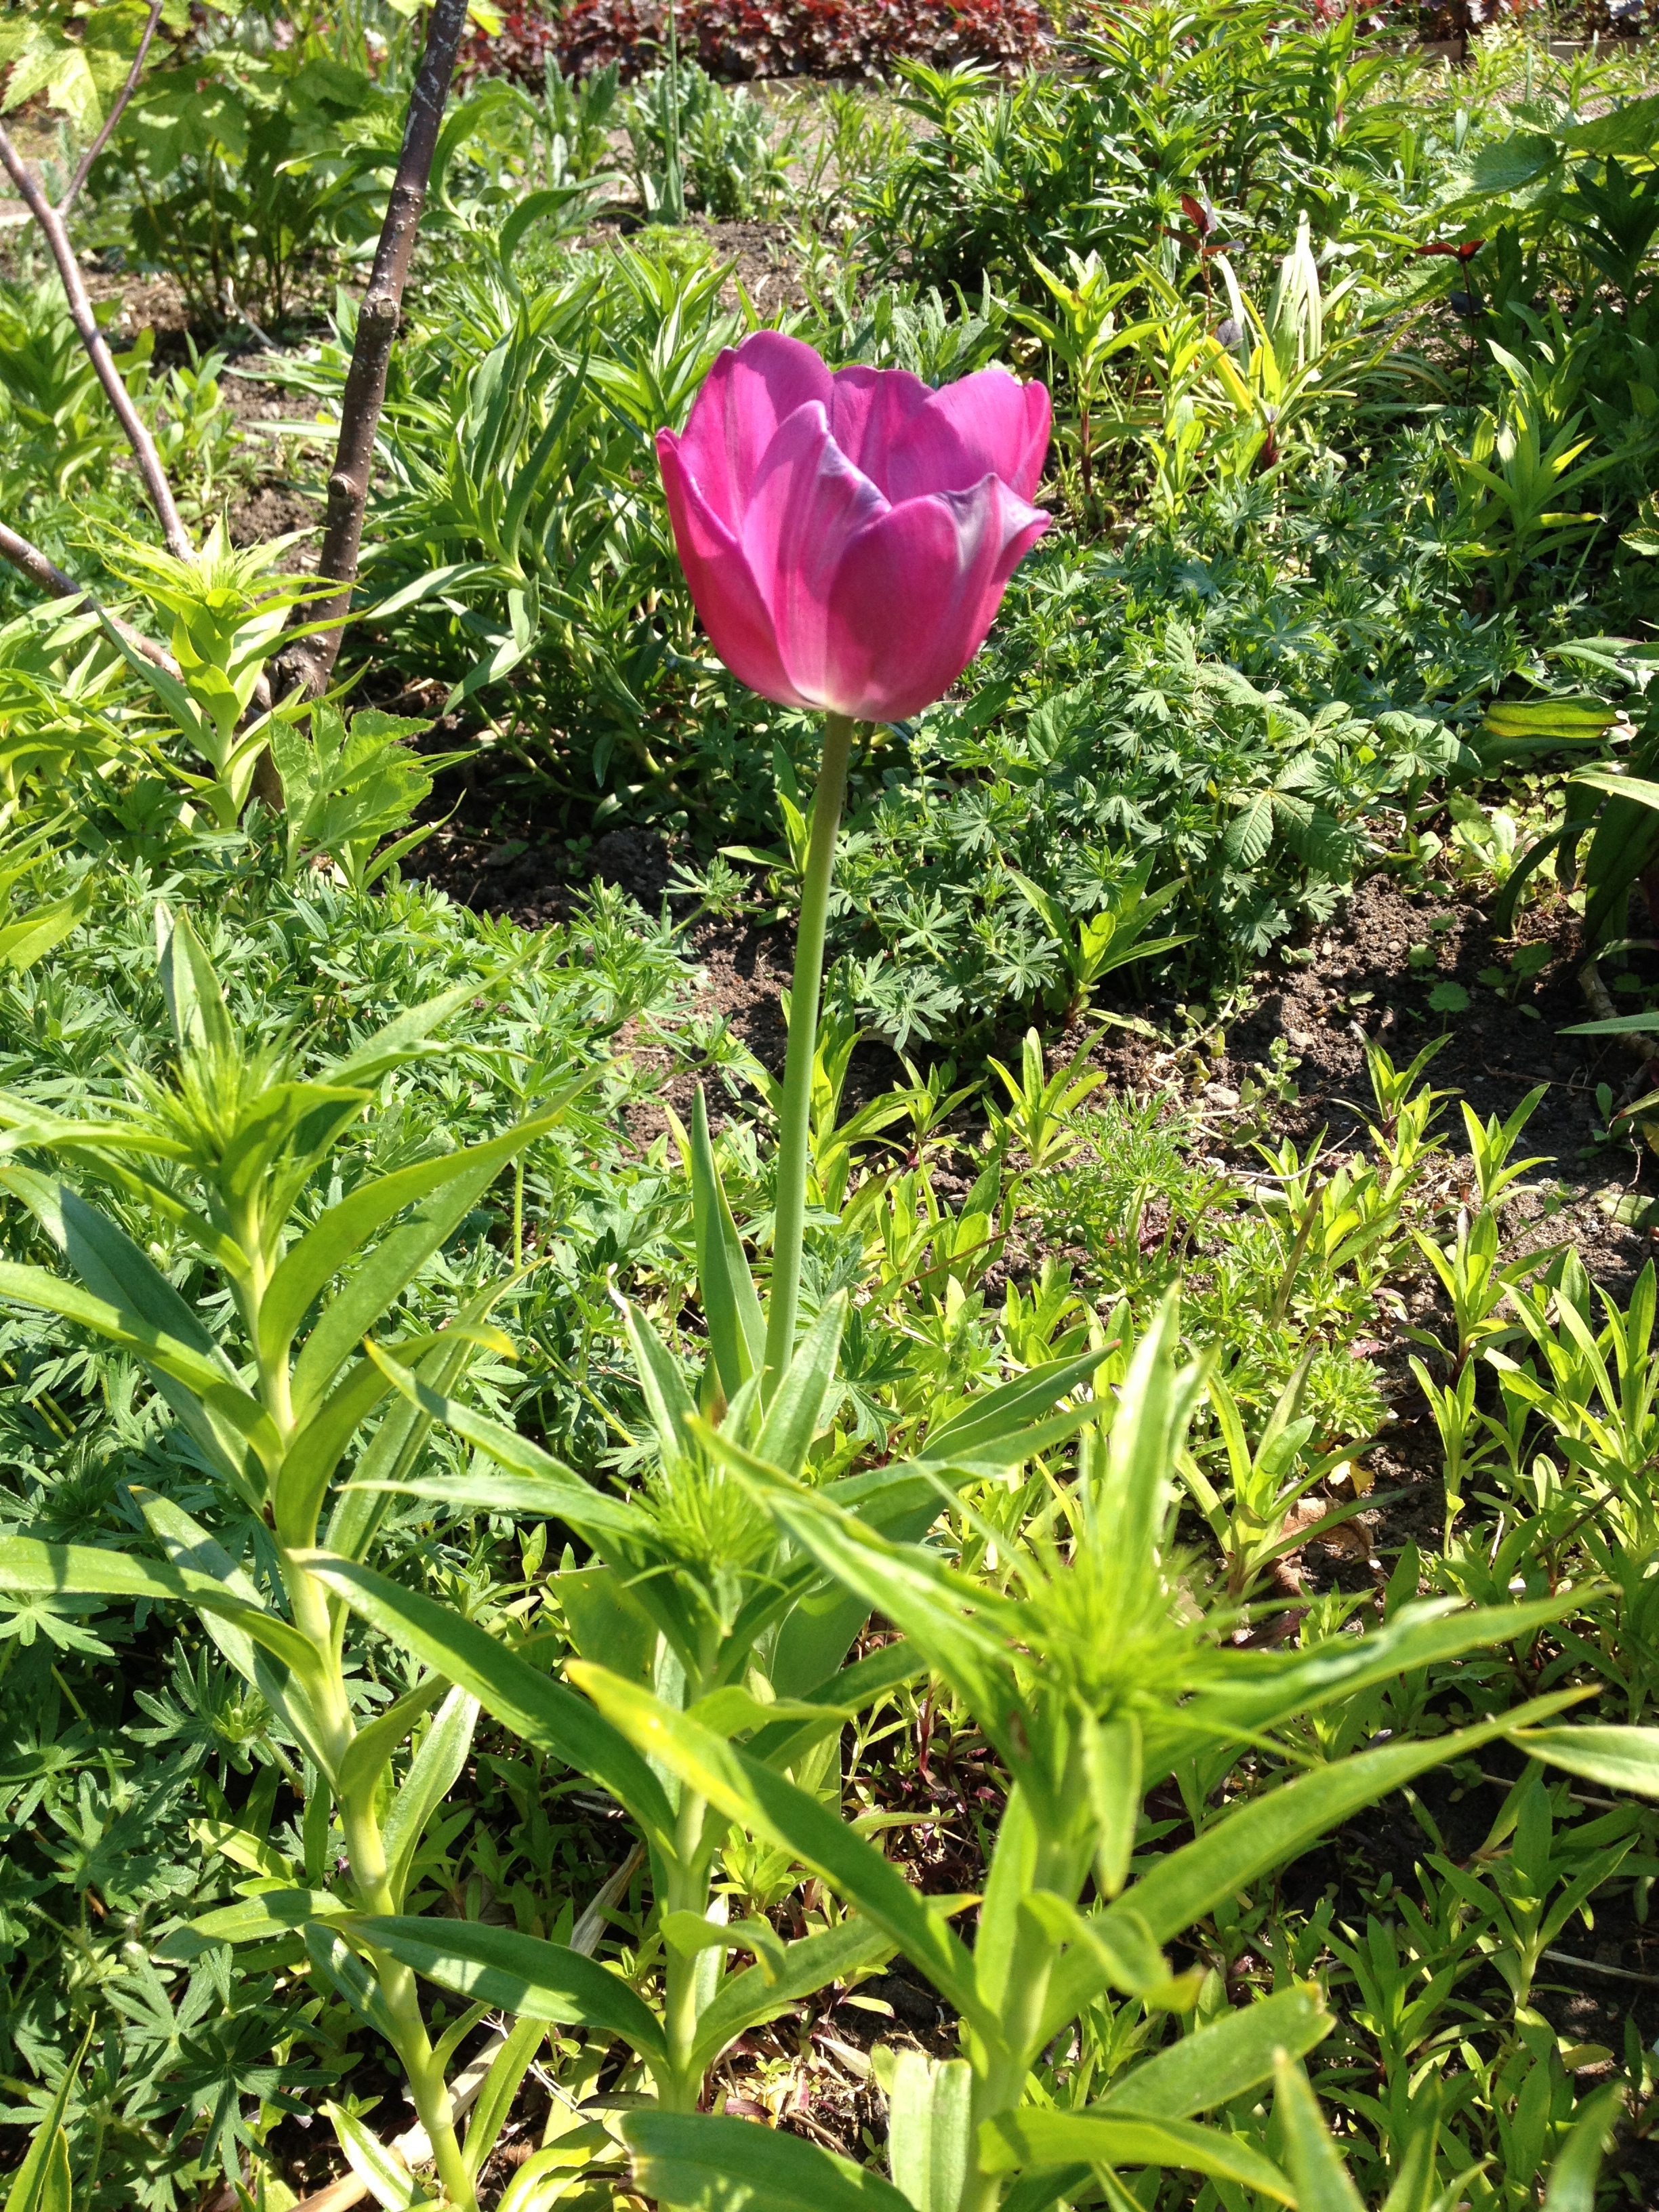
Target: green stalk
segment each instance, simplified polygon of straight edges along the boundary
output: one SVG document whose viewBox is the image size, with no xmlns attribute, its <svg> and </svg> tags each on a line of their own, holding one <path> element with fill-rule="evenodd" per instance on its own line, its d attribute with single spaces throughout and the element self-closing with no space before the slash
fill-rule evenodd
<svg viewBox="0 0 1659 2212">
<path fill-rule="evenodd" d="M 811 1110 L 827 915 L 837 830 L 844 799 L 854 729 L 852 718 L 831 713 L 828 715 L 799 917 L 783 1092 L 763 1390 L 769 1395 L 788 1365 L 794 1348 L 811 1147 Z"/>
</svg>

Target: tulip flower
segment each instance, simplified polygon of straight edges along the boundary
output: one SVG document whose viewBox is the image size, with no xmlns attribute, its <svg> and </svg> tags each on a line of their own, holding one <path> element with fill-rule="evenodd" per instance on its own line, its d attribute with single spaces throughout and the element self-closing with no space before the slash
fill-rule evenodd
<svg viewBox="0 0 1659 2212">
<path fill-rule="evenodd" d="M 810 1145 L 810 1108 L 829 891 L 854 726 L 909 716 L 944 694 L 982 645 L 1012 571 L 1050 519 L 1031 504 L 1048 446 L 1051 404 L 1046 389 L 990 368 L 936 391 L 908 373 L 854 366 L 832 374 L 811 347 L 775 331 L 759 331 L 720 356 L 695 401 L 683 436 L 663 428 L 656 442 L 677 546 L 696 607 L 716 652 L 743 684 L 781 704 L 823 709 L 827 727 L 801 896 L 784 1088 L 763 1390 L 783 1373 L 793 1348 Z"/>
<path fill-rule="evenodd" d="M 656 441 L 677 544 L 697 611 L 718 654 L 744 684 L 777 702 L 885 722 L 914 714 L 946 691 L 984 641 L 1010 574 L 1049 520 L 1030 504 L 1048 447 L 1050 410 L 1047 390 L 992 368 L 936 391 L 909 374 L 854 367 L 832 374 L 811 348 L 777 332 L 762 331 L 720 356 L 696 399 L 684 437 L 662 429 Z"/>
</svg>

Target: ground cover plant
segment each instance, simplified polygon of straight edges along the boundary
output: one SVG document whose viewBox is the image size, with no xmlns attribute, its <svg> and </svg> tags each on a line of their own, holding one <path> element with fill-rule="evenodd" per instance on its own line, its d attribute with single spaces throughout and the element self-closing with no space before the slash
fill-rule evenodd
<svg viewBox="0 0 1659 2212">
<path fill-rule="evenodd" d="M 1658 100 L 1639 44 L 1573 52 L 1523 17 L 1445 66 L 1395 27 L 1261 5 L 654 16 L 264 6 L 213 14 L 125 1 L 1 11 L 0 716 L 0 2179 L 15 2210 L 349 2204 L 900 2212 L 1615 2206 L 1655 2195 L 1656 1603 L 1652 930 Z"/>
</svg>

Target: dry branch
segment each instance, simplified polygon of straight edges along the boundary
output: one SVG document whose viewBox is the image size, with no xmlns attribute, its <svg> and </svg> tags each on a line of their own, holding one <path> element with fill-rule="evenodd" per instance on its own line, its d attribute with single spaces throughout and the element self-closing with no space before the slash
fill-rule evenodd
<svg viewBox="0 0 1659 2212">
<path fill-rule="evenodd" d="M 307 611 L 307 619 L 336 625 L 295 645 L 289 663 L 305 689 L 318 694 L 326 688 L 337 653 L 356 576 L 368 492 L 392 349 L 459 40 L 466 22 L 467 0 L 437 0 L 429 17 L 423 54 L 410 97 L 398 163 L 368 286 L 359 308 L 352 357 L 344 389 L 337 454 L 329 481 L 326 522 L 317 574 L 339 586 L 327 599 Z"/>
<path fill-rule="evenodd" d="M 177 663 L 165 648 L 118 617 L 107 613 L 90 591 L 78 584 L 30 542 L 0 523 L 0 557 L 3 557 L 49 595 L 79 602 L 102 617 L 125 641 L 155 665 L 177 678 L 181 675 Z"/>
<path fill-rule="evenodd" d="M 164 0 L 152 0 L 150 12 L 127 78 L 97 137 L 83 155 L 70 185 L 58 204 L 58 216 L 66 217 L 84 184 L 96 159 L 103 151 L 133 94 L 159 23 Z"/>
<path fill-rule="evenodd" d="M 99 326 L 62 213 L 47 200 L 15 149 L 3 126 L 0 126 L 0 160 L 46 240 L 57 265 L 73 322 L 133 452 L 147 492 L 160 521 L 169 551 L 181 560 L 193 557 L 194 548 L 185 531 L 153 438 L 139 416 Z"/>
</svg>

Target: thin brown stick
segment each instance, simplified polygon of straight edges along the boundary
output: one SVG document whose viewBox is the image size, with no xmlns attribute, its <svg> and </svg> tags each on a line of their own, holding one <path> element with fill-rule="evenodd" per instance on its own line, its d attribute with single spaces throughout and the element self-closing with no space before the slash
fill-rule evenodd
<svg viewBox="0 0 1659 2212">
<path fill-rule="evenodd" d="M 78 601 L 101 616 L 130 646 L 156 666 L 176 678 L 180 677 L 179 666 L 165 648 L 102 607 L 94 595 L 60 569 L 38 547 L 0 523 L 0 555 L 43 590 L 56 598 Z"/>
<path fill-rule="evenodd" d="M 336 625 L 295 645 L 288 659 L 301 685 L 314 694 L 325 690 L 337 658 L 357 572 L 366 503 L 392 344 L 456 55 L 467 14 L 467 0 L 436 0 L 430 15 L 422 58 L 410 100 L 403 144 L 368 287 L 360 305 L 352 358 L 346 380 L 335 463 L 329 480 L 326 523 L 317 573 L 339 587 L 329 599 L 307 611 L 307 618 Z"/>
<path fill-rule="evenodd" d="M 66 217 L 86 180 L 94 162 L 105 148 L 135 90 L 151 43 L 159 23 L 164 0 L 152 0 L 150 12 L 128 76 L 104 125 L 80 162 L 70 185 L 58 203 L 58 213 Z"/>
<path fill-rule="evenodd" d="M 195 551 L 180 517 L 153 438 L 137 411 L 98 324 L 62 215 L 46 198 L 17 153 L 4 128 L 0 125 L 0 160 L 47 241 L 58 267 L 72 320 L 131 447 L 148 494 L 160 521 L 169 551 L 180 559 L 192 559 Z"/>
</svg>

